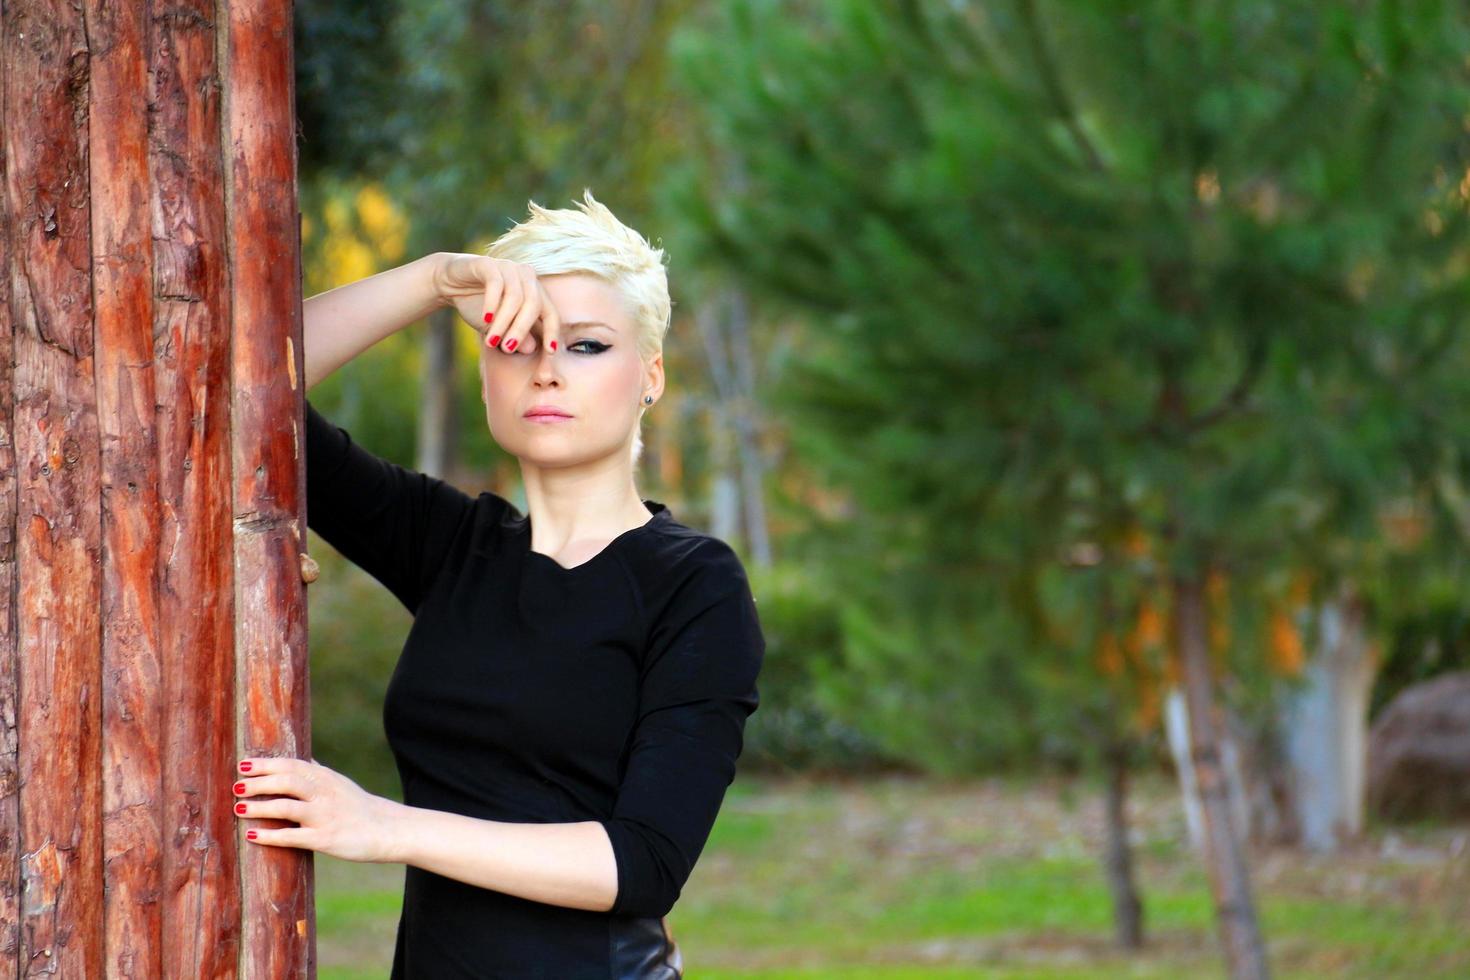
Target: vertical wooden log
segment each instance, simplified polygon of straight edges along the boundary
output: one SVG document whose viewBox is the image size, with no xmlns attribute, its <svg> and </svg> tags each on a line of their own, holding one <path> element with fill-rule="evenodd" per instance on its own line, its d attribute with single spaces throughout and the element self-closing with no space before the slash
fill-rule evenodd
<svg viewBox="0 0 1470 980">
<path fill-rule="evenodd" d="M 24 791 L 9 836 L 18 865 L 19 902 L 5 932 L 19 932 L 7 955 L 15 955 L 13 975 L 99 976 L 102 968 L 102 840 L 99 754 L 101 714 L 99 452 L 94 380 L 88 152 L 88 58 L 81 10 L 62 2 L 7 2 L 3 8 L 5 190 L 10 284 L 9 327 L 14 339 L 13 431 L 17 483 L 14 659 L 4 666 L 15 681 L 5 713 L 14 713 L 18 734 L 10 792 Z"/>
<path fill-rule="evenodd" d="M 235 760 L 248 754 L 310 757 L 302 530 L 300 281 L 289 2 L 206 0 L 131 3 L 6 0 L 0 9 L 0 497 L 0 976 L 310 977 L 314 975 L 311 852 L 246 845 L 231 795 Z"/>
<path fill-rule="evenodd" d="M 15 324 L 11 282 L 14 252 L 11 240 L 15 231 L 10 196 L 8 133 L 11 121 L 7 78 L 11 45 L 11 15 L 0 9 L 0 972 L 18 976 L 20 901 L 19 838 L 18 637 L 16 600 L 19 578 L 16 560 L 16 524 L 19 486 L 14 441 L 15 406 L 14 395 Z"/>
<path fill-rule="evenodd" d="M 231 221 L 232 390 L 236 627 L 241 755 L 310 756 L 304 589 L 300 557 L 304 550 L 304 412 L 299 223 L 295 192 L 296 170 L 291 4 L 269 0 L 238 0 L 222 4 L 220 25 L 224 32 L 226 183 Z M 245 977 L 315 976 L 312 851 L 262 847 L 242 851 L 245 898 L 241 971 Z"/>
<path fill-rule="evenodd" d="M 153 317 L 148 148 L 146 6 L 88 0 L 84 9 L 90 72 L 88 91 L 92 260 L 97 409 L 101 442 L 102 606 L 102 849 L 107 878 L 102 921 L 106 975 L 161 976 L 162 771 L 160 746 L 162 714 L 156 567 L 159 521 L 152 330 Z"/>
<path fill-rule="evenodd" d="M 235 603 L 232 540 L 230 306 L 221 70 L 216 0 L 174 0 L 150 17 L 150 171 L 153 179 L 152 232 L 155 253 L 153 335 L 162 532 L 157 555 L 166 714 L 163 745 L 165 818 L 163 965 L 167 977 L 233 977 L 238 971 L 241 944 L 240 821 L 232 811 L 236 753 Z"/>
</svg>

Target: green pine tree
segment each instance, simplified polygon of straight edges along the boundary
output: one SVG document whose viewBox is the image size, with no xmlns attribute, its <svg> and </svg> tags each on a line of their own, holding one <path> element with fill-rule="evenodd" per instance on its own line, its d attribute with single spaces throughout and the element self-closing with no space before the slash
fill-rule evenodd
<svg viewBox="0 0 1470 980">
<path fill-rule="evenodd" d="M 763 294 L 769 315 L 794 314 L 805 322 L 778 396 L 796 453 L 851 495 L 858 512 L 822 554 L 854 608 L 843 658 L 827 670 L 843 704 L 879 720 L 889 741 L 961 765 L 1020 743 L 1049 687 L 1032 657 L 1083 670 L 1075 639 L 1030 649 L 1020 645 L 1058 615 L 1056 592 L 1023 585 L 1086 542 L 1101 547 L 1110 590 L 1136 589 L 1140 574 L 1164 583 L 1191 710 L 1193 754 L 1207 813 L 1207 859 L 1227 961 L 1235 977 L 1268 975 L 1238 833 L 1229 823 L 1210 712 L 1218 696 L 1209 653 L 1205 582 L 1214 569 L 1246 582 L 1310 560 L 1333 574 L 1376 538 L 1380 505 L 1467 459 L 1466 339 L 1460 316 L 1467 295 L 1467 11 L 1453 3 L 1185 3 L 1180 0 L 977 4 L 776 3 L 725 3 L 707 26 L 675 39 L 682 77 L 706 109 L 709 145 L 668 188 L 703 262 L 722 264 Z M 1106 544 L 1136 525 L 1152 543 L 1150 570 L 1114 558 Z M 1094 635 L 1109 617 L 1100 586 L 1087 614 Z M 961 733 L 987 737 L 983 749 L 958 746 Z M 1225 675 L 1261 669 L 1236 657 Z"/>
</svg>

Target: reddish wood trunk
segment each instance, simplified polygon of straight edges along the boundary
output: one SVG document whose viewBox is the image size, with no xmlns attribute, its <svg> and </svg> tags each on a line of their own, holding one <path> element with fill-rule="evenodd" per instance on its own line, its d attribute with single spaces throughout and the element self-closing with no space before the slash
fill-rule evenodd
<svg viewBox="0 0 1470 980">
<path fill-rule="evenodd" d="M 310 756 L 303 583 L 299 251 L 289 3 L 63 3 L 5 2 L 0 27 L 0 168 L 0 628 L 0 936 L 4 975 L 235 977 L 314 976 L 311 853 L 246 845 L 233 805 L 234 760 L 246 755 Z"/>
<path fill-rule="evenodd" d="M 224 47 L 226 166 L 231 257 L 233 482 L 236 671 L 239 697 L 237 716 L 241 753 L 310 757 L 309 697 L 306 652 L 306 607 L 301 558 L 305 550 L 304 408 L 299 217 L 295 192 L 296 172 L 291 4 L 269 0 L 223 3 L 229 13 Z M 243 971 L 247 977 L 315 976 L 311 852 L 253 846 L 244 852 Z"/>
<path fill-rule="evenodd" d="M 134 5 L 99 7 L 90 0 L 85 11 L 90 70 L 87 89 L 92 217 L 96 397 L 101 446 L 102 596 L 105 615 L 102 636 L 102 847 L 108 883 L 104 899 L 102 961 L 109 966 L 125 963 L 141 975 L 161 975 L 162 812 L 162 667 L 156 575 L 160 519 L 153 366 L 152 251 L 146 189 L 149 185 L 145 11 Z"/>
</svg>

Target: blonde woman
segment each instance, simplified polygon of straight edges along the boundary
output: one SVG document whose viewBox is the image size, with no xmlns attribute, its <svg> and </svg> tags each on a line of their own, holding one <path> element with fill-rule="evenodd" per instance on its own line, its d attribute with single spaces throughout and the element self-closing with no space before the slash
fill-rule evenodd
<svg viewBox="0 0 1470 980">
<path fill-rule="evenodd" d="M 299 826 L 246 831 L 257 844 L 306 848 L 349 860 L 406 864 L 404 902 L 392 972 L 393 978 L 677 978 L 683 965 L 666 918 L 699 857 L 736 770 L 765 645 L 745 570 L 730 545 L 679 522 L 664 503 L 640 497 L 634 479 L 642 418 L 665 390 L 661 348 L 672 309 L 662 254 L 587 193 L 576 211 L 538 208 L 481 254 L 437 253 L 306 300 L 304 345 L 307 388 L 393 331 L 451 303 L 479 334 L 481 394 L 492 438 L 520 461 L 528 514 L 490 491 L 471 497 L 449 483 L 378 458 L 306 405 L 307 524 L 350 560 L 374 576 L 415 615 L 386 693 L 384 725 L 402 781 L 404 804 L 368 794 L 346 777 L 312 760 L 257 758 L 241 761 L 239 818 L 277 818 Z"/>
</svg>

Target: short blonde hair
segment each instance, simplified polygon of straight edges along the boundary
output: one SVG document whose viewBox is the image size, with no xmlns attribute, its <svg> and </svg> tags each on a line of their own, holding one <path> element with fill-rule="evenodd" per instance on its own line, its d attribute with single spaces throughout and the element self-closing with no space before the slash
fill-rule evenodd
<svg viewBox="0 0 1470 980">
<path fill-rule="evenodd" d="M 487 256 L 530 265 L 539 276 L 572 273 L 589 274 L 615 287 L 624 299 L 634 327 L 636 348 L 645 365 L 661 352 L 672 318 L 664 249 L 653 247 L 645 237 L 619 221 L 605 205 L 595 200 L 589 188 L 584 188 L 584 200 L 574 202 L 581 210 L 547 209 L 529 201 L 530 219 L 515 225 L 486 247 Z M 646 407 L 640 403 L 639 426 L 634 438 L 631 460 L 636 464 L 642 453 L 641 418 Z"/>
</svg>

